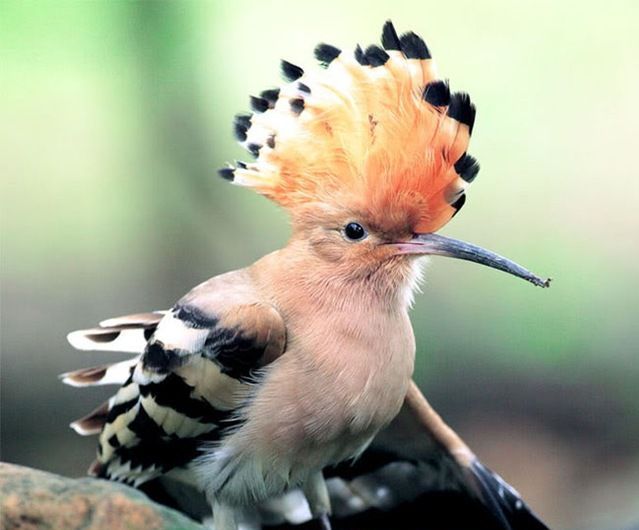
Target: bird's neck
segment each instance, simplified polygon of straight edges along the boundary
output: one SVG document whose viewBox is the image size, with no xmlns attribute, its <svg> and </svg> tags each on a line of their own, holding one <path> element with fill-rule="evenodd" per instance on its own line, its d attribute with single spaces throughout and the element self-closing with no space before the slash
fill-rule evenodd
<svg viewBox="0 0 639 530">
<path fill-rule="evenodd" d="M 395 416 L 403 402 L 414 367 L 415 343 L 412 328 L 407 312 L 414 266 L 409 262 L 398 264 L 388 270 L 350 271 L 314 257 L 304 250 L 303 246 L 290 245 L 263 258 L 251 270 L 257 289 L 277 308 L 287 325 L 287 352 L 282 361 L 286 367 L 287 378 L 296 382 L 299 401 L 304 410 L 328 430 L 333 430 L 337 440 L 345 433 L 354 437 L 353 442 L 359 447 Z M 336 410 L 325 400 L 326 388 L 334 388 L 348 405 Z"/>
<path fill-rule="evenodd" d="M 399 258 L 380 263 L 373 267 L 359 268 L 349 263 L 325 261 L 309 251 L 303 242 L 294 240 L 282 249 L 266 256 L 259 261 L 259 270 L 268 272 L 267 277 L 271 286 L 277 290 L 276 297 L 280 300 L 294 298 L 299 302 L 300 297 L 317 307 L 326 306 L 331 309 L 357 307 L 364 304 L 373 310 L 388 312 L 405 312 L 412 303 L 413 295 L 421 277 L 421 262 L 413 258 Z"/>
</svg>

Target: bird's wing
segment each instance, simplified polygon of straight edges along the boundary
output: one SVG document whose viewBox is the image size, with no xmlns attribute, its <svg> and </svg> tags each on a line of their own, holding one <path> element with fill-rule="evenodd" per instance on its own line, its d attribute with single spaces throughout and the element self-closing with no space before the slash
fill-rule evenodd
<svg viewBox="0 0 639 530">
<path fill-rule="evenodd" d="M 381 432 L 359 459 L 352 464 L 347 463 L 325 471 L 333 503 L 335 526 L 340 529 L 393 528 L 400 530 L 438 528 L 463 528 L 509 530 L 547 530 L 547 526 L 534 515 L 515 490 L 500 477 L 485 467 L 452 429 L 446 425 L 428 403 L 413 381 L 407 395 L 403 409 L 390 426 Z"/>
<path fill-rule="evenodd" d="M 197 287 L 168 311 L 106 320 L 97 328 L 69 334 L 71 344 L 81 349 L 118 350 L 139 353 L 134 358 L 116 363 L 63 374 L 63 382 L 77 386 L 116 384 L 122 385 L 114 396 L 87 416 L 72 423 L 72 427 L 80 434 L 99 434 L 98 457 L 89 471 L 93 474 L 138 486 L 171 470 L 185 466 L 198 455 L 201 443 L 219 440 L 223 430 L 233 425 L 235 411 L 247 397 L 250 381 L 255 372 L 276 358 L 284 351 L 286 336 L 283 320 L 272 306 L 259 300 L 252 290 L 227 279 L 220 281 L 214 279 Z"/>
</svg>

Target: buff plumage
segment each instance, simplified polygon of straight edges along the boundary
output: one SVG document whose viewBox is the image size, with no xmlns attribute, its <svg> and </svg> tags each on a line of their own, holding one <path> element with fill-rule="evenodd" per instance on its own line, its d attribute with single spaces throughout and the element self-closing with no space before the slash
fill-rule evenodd
<svg viewBox="0 0 639 530">
<path fill-rule="evenodd" d="M 490 265 L 546 287 L 545 282 L 517 265 L 478 247 L 433 234 L 459 211 L 480 166 L 467 152 L 476 110 L 466 93 L 451 93 L 448 82 L 440 78 L 425 42 L 412 31 L 399 36 L 389 21 L 383 27 L 382 46 L 357 47 L 352 54 L 323 43 L 314 50 L 321 67 L 308 71 L 285 61 L 281 62 L 286 84 L 251 98 L 252 115 L 237 115 L 234 125 L 237 138 L 255 158 L 221 169 L 220 174 L 237 185 L 254 189 L 283 207 L 292 216 L 293 234 L 288 244 L 246 268 L 216 276 L 195 287 L 168 310 L 105 320 L 98 327 L 71 333 L 68 340 L 78 349 L 133 352 L 131 360 L 63 374 L 63 382 L 76 386 L 115 384 L 121 387 L 110 400 L 71 425 L 81 435 L 99 434 L 98 454 L 90 473 L 138 487 L 200 519 L 213 515 L 216 530 L 238 530 L 240 524 L 256 529 L 263 524 L 300 524 L 314 517 L 328 530 L 331 518 L 359 528 L 385 510 L 389 527 L 400 528 L 406 506 L 439 487 L 463 493 L 502 530 L 516 530 L 519 523 L 540 530 L 546 528 L 503 481 L 480 464 L 472 452 L 434 412 L 411 379 L 415 356 L 415 343 L 408 312 L 419 271 L 419 256 L 430 254 L 451 256 Z"/>
</svg>

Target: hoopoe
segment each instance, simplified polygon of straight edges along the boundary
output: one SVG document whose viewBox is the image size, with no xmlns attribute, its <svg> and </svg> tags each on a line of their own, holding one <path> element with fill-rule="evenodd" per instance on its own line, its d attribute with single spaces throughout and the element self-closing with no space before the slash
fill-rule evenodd
<svg viewBox="0 0 639 530">
<path fill-rule="evenodd" d="M 424 255 L 441 255 L 481 263 L 545 287 L 549 283 L 516 264 L 480 247 L 436 234 L 463 206 L 468 186 L 476 178 L 480 165 L 467 151 L 476 113 L 467 93 L 451 92 L 447 81 L 440 79 L 426 43 L 412 31 L 399 36 L 389 20 L 383 27 L 382 43 L 349 53 L 327 44 L 317 45 L 315 55 L 323 68 L 308 71 L 283 60 L 281 69 L 288 83 L 251 98 L 252 113 L 235 117 L 236 138 L 254 157 L 253 163 L 238 162 L 219 171 L 232 184 L 253 189 L 288 210 L 293 224 L 289 244 L 243 269 L 215 276 L 194 288 L 170 309 L 103 320 L 97 328 L 69 333 L 69 342 L 78 349 L 132 352 L 136 356 L 122 362 L 63 374 L 64 382 L 77 386 L 121 384 L 113 398 L 71 426 L 81 435 L 99 434 L 97 459 L 89 470 L 93 475 L 130 484 L 173 501 L 189 513 L 203 517 L 210 508 L 216 530 L 316 520 L 324 527 L 372 509 L 388 510 L 432 489 L 458 489 L 484 505 L 495 521 L 495 528 L 545 528 L 510 487 L 486 468 L 431 408 L 412 380 L 416 344 L 408 314 Z"/>
</svg>

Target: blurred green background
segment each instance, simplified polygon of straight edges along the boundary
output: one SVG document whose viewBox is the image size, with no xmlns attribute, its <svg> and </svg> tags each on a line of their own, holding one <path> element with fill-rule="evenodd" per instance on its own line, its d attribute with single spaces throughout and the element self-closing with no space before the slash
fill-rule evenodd
<svg viewBox="0 0 639 530">
<path fill-rule="evenodd" d="M 71 351 L 64 334 L 110 316 L 168 307 L 189 288 L 208 277 L 244 265 L 285 243 L 288 231 L 285 214 L 259 196 L 218 180 L 215 170 L 236 157 L 247 158 L 232 138 L 232 116 L 248 107 L 248 95 L 278 83 L 278 62 L 281 57 L 309 66 L 314 45 L 323 40 L 347 49 L 377 41 L 384 21 L 391 17 L 400 31 L 412 29 L 425 36 L 443 74 L 455 88 L 470 91 L 479 111 L 471 150 L 483 166 L 464 211 L 443 232 L 484 245 L 555 279 L 551 290 L 542 290 L 484 267 L 433 258 L 413 314 L 418 344 L 418 380 L 435 407 L 457 429 L 483 460 L 512 482 L 547 521 L 558 528 L 620 528 L 639 520 L 639 273 L 639 176 L 637 135 L 639 80 L 638 1 L 583 2 L 423 1 L 363 2 L 222 1 L 200 2 L 0 2 L 0 148 L 2 212 L 2 459 L 70 475 L 82 475 L 94 454 L 94 440 L 77 437 L 66 425 L 99 403 L 111 389 L 83 390 L 63 387 L 55 376 L 61 372 L 122 356 Z"/>
</svg>

